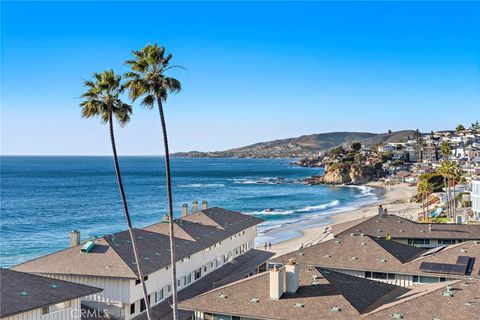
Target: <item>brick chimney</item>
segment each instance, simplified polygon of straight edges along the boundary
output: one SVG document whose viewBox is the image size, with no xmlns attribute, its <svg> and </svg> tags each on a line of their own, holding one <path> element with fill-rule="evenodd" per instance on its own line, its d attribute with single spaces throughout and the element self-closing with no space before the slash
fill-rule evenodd
<svg viewBox="0 0 480 320">
<path fill-rule="evenodd" d="M 202 210 L 204 210 L 208 208 L 208 202 L 205 200 L 203 200 L 202 203 Z"/>
<path fill-rule="evenodd" d="M 80 232 L 78 230 L 74 230 L 72 231 L 71 231 L 69 236 L 70 240 L 70 247 L 74 247 L 80 244 Z"/>
</svg>

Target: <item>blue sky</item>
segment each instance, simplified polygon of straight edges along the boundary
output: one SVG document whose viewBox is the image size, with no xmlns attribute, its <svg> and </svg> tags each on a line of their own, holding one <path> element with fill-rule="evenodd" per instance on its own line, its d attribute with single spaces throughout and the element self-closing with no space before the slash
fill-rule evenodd
<svg viewBox="0 0 480 320">
<path fill-rule="evenodd" d="M 82 81 L 94 72 L 112 68 L 121 73 L 126 71 L 123 61 L 129 58 L 132 50 L 156 42 L 174 54 L 173 61 L 189 70 L 172 73 L 183 82 L 183 92 L 170 98 L 166 105 L 172 151 L 199 150 L 219 150 L 267 140 L 331 131 L 381 131 L 418 128 L 424 131 L 453 128 L 458 122 L 468 125 L 480 118 L 480 3 L 348 2 L 189 2 L 180 3 L 158 2 L 2 2 L 1 23 L 2 154 L 111 154 L 107 129 L 96 120 L 80 118 L 78 97 L 82 92 Z M 133 120 L 126 128 L 117 130 L 119 153 L 124 154 L 162 154 L 158 114 L 135 104 Z"/>
</svg>

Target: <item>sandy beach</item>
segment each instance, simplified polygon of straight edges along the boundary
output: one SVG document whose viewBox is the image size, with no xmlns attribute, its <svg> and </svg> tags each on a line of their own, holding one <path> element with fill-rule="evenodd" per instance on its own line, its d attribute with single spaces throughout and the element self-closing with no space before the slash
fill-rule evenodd
<svg viewBox="0 0 480 320">
<path fill-rule="evenodd" d="M 366 185 L 375 188 L 379 191 L 379 200 L 374 203 L 369 204 L 353 210 L 335 213 L 326 217 L 319 217 L 297 225 L 277 229 L 267 233 L 263 236 L 274 236 L 280 233 L 292 233 L 292 238 L 288 240 L 277 243 L 273 243 L 270 250 L 279 255 L 295 250 L 303 246 L 326 240 L 332 238 L 331 229 L 331 225 L 368 217 L 378 214 L 378 205 L 382 204 L 390 214 L 394 214 L 402 216 L 406 218 L 413 219 L 421 209 L 421 205 L 417 203 L 412 203 L 408 201 L 415 192 L 416 187 L 405 184 L 401 184 L 386 186 L 381 182 L 373 182 Z"/>
</svg>

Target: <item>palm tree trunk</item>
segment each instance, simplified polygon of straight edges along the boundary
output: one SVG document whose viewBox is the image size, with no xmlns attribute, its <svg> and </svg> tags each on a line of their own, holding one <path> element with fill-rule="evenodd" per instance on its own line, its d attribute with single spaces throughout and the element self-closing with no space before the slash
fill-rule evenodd
<svg viewBox="0 0 480 320">
<path fill-rule="evenodd" d="M 140 263 L 137 250 L 136 239 L 134 235 L 131 221 L 128 209 L 127 202 L 123 186 L 119 165 L 114 134 L 112 114 L 110 112 L 109 117 L 109 128 L 112 148 L 118 187 L 120 192 L 121 197 L 125 216 L 132 245 L 135 261 L 137 268 L 138 275 L 141 281 L 144 299 L 146 306 L 147 315 L 147 319 L 151 319 L 150 303 L 147 292 L 146 286 L 142 272 L 140 267 Z"/>
<path fill-rule="evenodd" d="M 178 319 L 178 309 L 177 292 L 176 269 L 176 265 L 174 228 L 173 203 L 172 199 L 171 180 L 169 150 L 166 123 L 163 110 L 163 105 L 160 97 L 157 97 L 157 100 L 160 117 L 162 128 L 164 144 L 165 158 L 166 183 L 167 185 L 167 195 L 169 215 L 169 226 L 170 248 L 171 264 L 172 286 L 172 299 L 173 319 L 176 320 Z"/>
<path fill-rule="evenodd" d="M 454 221 L 456 224 L 456 217 L 457 219 L 456 214 L 456 182 L 454 177 L 453 180 L 453 211 Z"/>
</svg>

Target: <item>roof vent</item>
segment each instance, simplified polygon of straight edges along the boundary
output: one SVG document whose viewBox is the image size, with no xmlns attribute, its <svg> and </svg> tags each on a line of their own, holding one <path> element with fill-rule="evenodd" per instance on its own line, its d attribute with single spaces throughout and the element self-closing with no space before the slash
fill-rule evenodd
<svg viewBox="0 0 480 320">
<path fill-rule="evenodd" d="M 375 220 L 376 223 L 380 223 L 382 221 L 379 220 Z"/>
<path fill-rule="evenodd" d="M 358 257 L 352 256 L 351 259 L 354 260 L 358 260 Z"/>
<path fill-rule="evenodd" d="M 304 308 L 304 304 L 302 303 L 295 303 L 294 307 L 300 308 Z"/>
<path fill-rule="evenodd" d="M 382 229 L 378 229 L 375 231 L 379 232 L 383 232 L 383 230 Z"/>
<path fill-rule="evenodd" d="M 324 256 L 325 258 L 329 258 L 332 256 L 328 254 L 325 254 Z"/>
<path fill-rule="evenodd" d="M 379 261 L 381 262 L 385 262 L 383 263 L 387 262 L 387 260 L 383 258 L 380 258 Z"/>
<path fill-rule="evenodd" d="M 28 292 L 27 291 L 23 291 L 18 294 L 21 296 L 27 296 L 28 294 Z"/>
<path fill-rule="evenodd" d="M 366 242 L 362 242 L 359 244 L 363 245 L 367 245 L 367 243 Z"/>
<path fill-rule="evenodd" d="M 462 253 L 467 253 L 467 250 L 464 248 L 460 248 L 459 252 Z"/>
<path fill-rule="evenodd" d="M 341 240 L 335 240 L 336 245 L 337 244 L 340 244 L 341 242 Z"/>
<path fill-rule="evenodd" d="M 402 233 L 405 231 L 401 229 L 398 231 Z"/>
<path fill-rule="evenodd" d="M 260 300 L 257 298 L 256 298 L 253 297 L 248 300 L 252 303 L 258 303 Z"/>
<path fill-rule="evenodd" d="M 81 249 L 81 252 L 83 252 L 87 253 L 91 251 L 95 245 L 96 244 L 92 241 L 87 241 Z"/>
<path fill-rule="evenodd" d="M 425 230 L 420 230 L 421 233 L 425 233 Z"/>
<path fill-rule="evenodd" d="M 360 236 L 360 233 L 354 232 L 352 234 L 351 232 L 351 237 Z"/>
<path fill-rule="evenodd" d="M 55 289 L 59 287 L 59 285 L 57 284 L 51 284 L 50 287 L 51 288 Z"/>
<path fill-rule="evenodd" d="M 227 299 L 228 296 L 226 294 L 222 294 L 222 293 L 218 295 L 218 298 L 221 299 Z"/>
<path fill-rule="evenodd" d="M 395 314 L 391 314 L 391 317 L 395 319 L 403 319 L 403 315 L 398 313 L 393 313 Z"/>
<path fill-rule="evenodd" d="M 442 294 L 442 296 L 449 297 L 453 297 L 453 293 L 450 291 L 443 291 Z"/>
<path fill-rule="evenodd" d="M 340 312 L 343 310 L 339 307 L 332 307 L 331 306 L 330 311 L 335 312 Z"/>
<path fill-rule="evenodd" d="M 162 216 L 162 223 L 169 223 L 169 216 L 166 214 Z"/>
<path fill-rule="evenodd" d="M 303 252 L 299 252 L 298 255 L 303 256 L 306 254 Z"/>
</svg>

